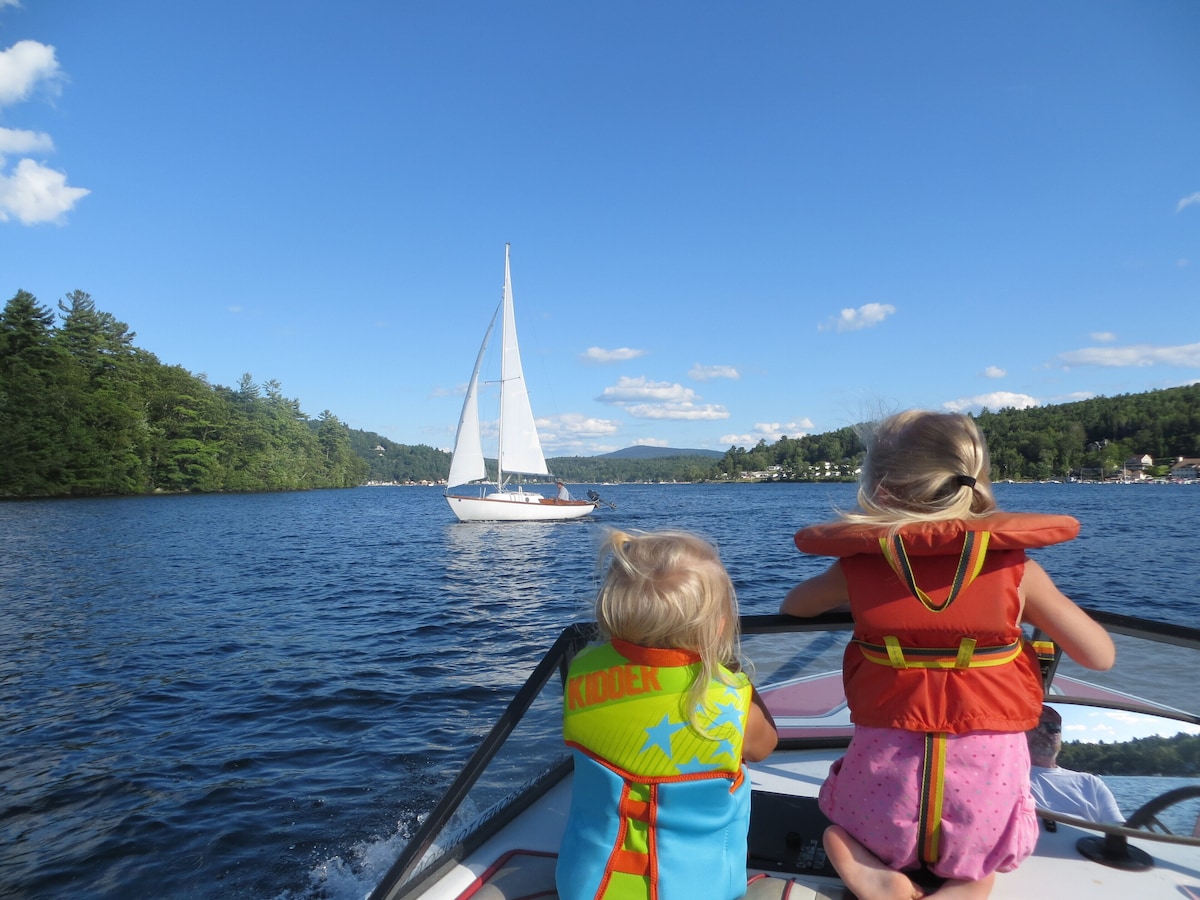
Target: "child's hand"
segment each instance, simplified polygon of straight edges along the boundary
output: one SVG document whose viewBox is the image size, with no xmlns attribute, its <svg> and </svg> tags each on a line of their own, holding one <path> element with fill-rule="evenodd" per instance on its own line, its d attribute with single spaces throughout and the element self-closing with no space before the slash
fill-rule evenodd
<svg viewBox="0 0 1200 900">
<path fill-rule="evenodd" d="M 811 617 L 834 609 L 848 603 L 848 590 L 845 578 L 839 563 L 835 561 L 826 571 L 797 585 L 789 591 L 780 608 L 782 614 L 800 617 Z"/>
</svg>

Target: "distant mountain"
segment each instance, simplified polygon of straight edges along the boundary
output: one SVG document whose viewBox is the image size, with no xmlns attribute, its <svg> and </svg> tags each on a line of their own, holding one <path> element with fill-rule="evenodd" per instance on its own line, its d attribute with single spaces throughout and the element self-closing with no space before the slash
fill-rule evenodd
<svg viewBox="0 0 1200 900">
<path fill-rule="evenodd" d="M 715 459 L 724 458 L 725 452 L 712 450 L 698 449 L 682 449 L 641 445 L 637 445 L 609 453 L 596 455 L 596 459 L 653 459 L 665 457 L 688 456 L 696 456 Z"/>
</svg>

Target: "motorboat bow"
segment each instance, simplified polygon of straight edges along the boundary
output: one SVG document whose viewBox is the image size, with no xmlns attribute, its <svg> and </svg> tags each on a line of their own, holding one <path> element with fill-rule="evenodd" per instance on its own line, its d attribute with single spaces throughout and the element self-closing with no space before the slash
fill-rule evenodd
<svg viewBox="0 0 1200 900">
<path fill-rule="evenodd" d="M 1200 792 L 1200 703 L 1190 679 L 1199 671 L 1200 630 L 1088 610 L 1115 638 L 1119 660 L 1111 672 L 1087 672 L 1065 659 L 1048 661 L 1046 699 L 1063 717 L 1064 740 L 1082 754 L 1107 759 L 1098 775 L 1122 784 L 1125 823 L 1100 823 L 1039 808 L 1041 829 L 1035 853 L 1015 871 L 998 875 L 991 897 L 1001 900 L 1077 895 L 1092 898 L 1200 898 L 1200 837 L 1196 837 Z M 562 682 L 571 658 L 588 643 L 593 628 L 576 624 L 564 630 L 370 896 L 372 900 L 508 900 L 555 897 L 554 866 L 572 795 L 572 759 L 561 739 Z M 848 614 L 834 613 L 808 620 L 777 616 L 743 616 L 742 655 L 753 663 L 753 677 L 779 726 L 780 746 L 766 761 L 749 765 L 752 787 L 747 898 L 842 898 L 851 896 L 825 858 L 820 837 L 827 823 L 815 800 L 830 764 L 842 755 L 853 731 L 841 684 L 841 656 L 853 626 Z"/>
</svg>

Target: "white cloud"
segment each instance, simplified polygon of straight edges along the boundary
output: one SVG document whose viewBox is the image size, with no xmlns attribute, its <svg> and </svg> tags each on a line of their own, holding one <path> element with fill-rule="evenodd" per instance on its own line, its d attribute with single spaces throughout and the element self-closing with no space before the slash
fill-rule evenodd
<svg viewBox="0 0 1200 900">
<path fill-rule="evenodd" d="M 1003 391 L 999 391 L 950 401 L 943 403 L 942 408 L 954 412 L 977 412 L 985 407 L 993 411 L 1006 408 L 1025 409 L 1040 405 L 1040 401 L 1030 395 Z"/>
<path fill-rule="evenodd" d="M 29 158 L 21 159 L 10 173 L 4 173 L 4 155 L 14 153 L 48 152 L 53 150 L 53 140 L 44 133 L 0 128 L 0 222 L 14 218 L 27 225 L 60 220 L 89 190 L 67 186 L 65 175 Z M 56 59 L 54 47 L 25 39 L 0 53 L 0 108 L 28 99 L 40 85 L 53 95 L 58 92 L 63 76 Z"/>
<path fill-rule="evenodd" d="M 719 420 L 729 418 L 729 413 L 723 406 L 714 404 L 699 405 L 689 402 L 680 403 L 636 404 L 626 407 L 626 411 L 633 417 L 638 418 L 662 420 Z"/>
<path fill-rule="evenodd" d="M 1189 196 L 1179 200 L 1177 207 L 1177 213 L 1191 205 L 1200 204 L 1200 192 L 1196 192 Z"/>
<path fill-rule="evenodd" d="M 1117 335 L 1112 332 L 1094 332 L 1089 335 L 1093 340 L 1101 342 L 1112 342 L 1117 339 Z"/>
<path fill-rule="evenodd" d="M 649 381 L 641 376 L 634 378 L 623 376 L 618 381 L 617 385 L 606 388 L 596 400 L 603 403 L 622 406 L 631 417 L 649 419 L 711 420 L 728 418 L 729 414 L 723 406 L 711 404 L 700 405 L 695 402 L 700 399 L 694 391 L 676 383 Z"/>
<path fill-rule="evenodd" d="M 48 134 L 38 132 L 0 128 L 0 159 L 7 154 L 24 154 L 36 152 L 53 152 L 53 142 Z"/>
<path fill-rule="evenodd" d="M 718 378 L 739 379 L 741 375 L 736 368 L 731 366 L 717 365 L 703 366 L 697 362 L 688 373 L 690 378 L 699 381 L 707 381 Z"/>
<path fill-rule="evenodd" d="M 1158 347 L 1147 345 L 1132 345 L 1124 347 L 1086 348 L 1059 354 L 1059 358 L 1068 365 L 1092 365 L 1106 367 L 1141 367 L 1157 365 L 1169 365 L 1200 369 L 1200 343 L 1185 345 Z"/>
<path fill-rule="evenodd" d="M 625 361 L 645 355 L 646 351 L 641 349 L 621 348 L 609 350 L 597 347 L 590 347 L 586 352 L 580 355 L 582 359 L 590 362 L 605 363 Z"/>
<path fill-rule="evenodd" d="M 597 399 L 601 403 L 618 404 L 648 400 L 679 403 L 688 402 L 696 398 L 696 392 L 677 383 L 657 382 L 648 381 L 643 375 L 636 378 L 623 376 L 618 379 L 617 385 L 606 388 Z"/>
<path fill-rule="evenodd" d="M 53 93 L 57 93 L 63 76 L 55 56 L 55 48 L 32 40 L 22 40 L 0 53 L 0 107 L 27 100 L 41 83 Z"/>
<path fill-rule="evenodd" d="M 841 332 L 858 330 L 869 327 L 874 327 L 896 312 L 896 308 L 890 304 L 868 303 L 856 309 L 844 308 L 838 316 L 819 326 L 822 331 L 832 329 Z"/>
<path fill-rule="evenodd" d="M 634 442 L 634 446 L 665 447 L 670 446 L 669 442 L 663 439 L 647 438 L 639 439 Z"/>
<path fill-rule="evenodd" d="M 0 221 L 8 221 L 11 216 L 26 224 L 57 221 L 83 197 L 91 193 L 87 189 L 67 187 L 65 174 L 43 166 L 29 159 L 21 159 L 11 176 L 0 175 Z"/>
<path fill-rule="evenodd" d="M 614 434 L 619 430 L 619 424 L 615 421 L 584 416 L 580 414 L 571 413 L 537 419 L 536 424 L 540 434 L 561 434 L 579 437 L 596 437 Z"/>
<path fill-rule="evenodd" d="M 741 446 L 756 445 L 761 439 L 771 443 L 777 442 L 784 436 L 795 438 L 810 433 L 815 426 L 809 418 L 805 417 L 799 420 L 786 423 L 755 423 L 751 433 L 738 435 L 734 434 L 723 435 L 720 439 L 720 443 Z"/>
<path fill-rule="evenodd" d="M 994 379 L 1006 377 L 1007 373 L 1005 369 L 995 366 L 987 366 L 983 373 L 985 377 Z"/>
<path fill-rule="evenodd" d="M 586 417 L 580 414 L 564 414 L 537 419 L 536 423 L 543 448 L 548 454 L 561 455 L 588 455 L 598 452 L 605 452 L 594 444 L 594 439 L 614 435 L 619 431 L 619 423 L 609 420 Z"/>
</svg>

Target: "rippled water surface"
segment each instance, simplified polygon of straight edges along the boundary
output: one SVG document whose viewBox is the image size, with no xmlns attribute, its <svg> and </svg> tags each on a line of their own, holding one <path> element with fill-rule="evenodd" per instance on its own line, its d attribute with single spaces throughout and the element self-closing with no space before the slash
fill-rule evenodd
<svg viewBox="0 0 1200 900">
<path fill-rule="evenodd" d="M 350 898 L 364 896 L 553 637 L 570 621 L 589 618 L 596 542 L 605 523 L 627 529 L 690 528 L 718 542 L 746 613 L 774 613 L 786 588 L 825 565 L 794 551 L 792 532 L 854 502 L 847 485 L 677 486 L 599 487 L 619 507 L 583 521 L 554 524 L 457 524 L 435 488 L 379 488 L 248 496 L 199 496 L 0 504 L 0 894 L 16 897 L 59 897 L 70 891 L 98 897 Z M 1194 549 L 1200 486 L 999 485 L 1003 508 L 1072 513 L 1084 523 L 1079 541 L 1035 552 L 1066 592 L 1085 605 L 1194 626 L 1200 568 Z"/>
</svg>

